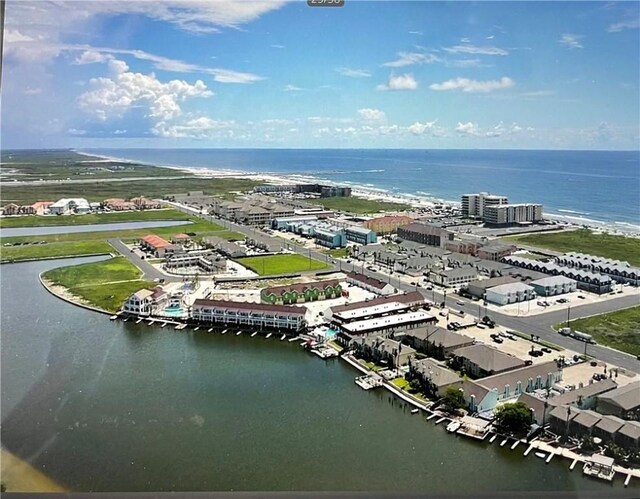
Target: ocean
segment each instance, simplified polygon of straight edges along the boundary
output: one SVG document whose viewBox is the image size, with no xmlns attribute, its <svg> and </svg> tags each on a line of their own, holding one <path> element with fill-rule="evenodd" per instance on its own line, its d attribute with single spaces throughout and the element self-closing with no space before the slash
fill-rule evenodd
<svg viewBox="0 0 640 499">
<path fill-rule="evenodd" d="M 448 150 L 289 149 L 87 149 L 82 152 L 132 160 L 159 166 L 199 168 L 309 177 L 399 196 L 417 196 L 435 200 L 459 202 L 461 194 L 484 191 L 508 196 L 511 203 L 531 202 L 542 203 L 546 214 L 562 216 L 575 223 L 599 222 L 616 225 L 620 230 L 640 228 L 640 151 L 534 151 L 512 150 Z"/>
</svg>

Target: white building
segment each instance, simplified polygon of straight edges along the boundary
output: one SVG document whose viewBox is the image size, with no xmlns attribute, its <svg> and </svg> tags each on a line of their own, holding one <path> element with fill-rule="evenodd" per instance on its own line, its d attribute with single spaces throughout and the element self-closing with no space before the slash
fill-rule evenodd
<svg viewBox="0 0 640 499">
<path fill-rule="evenodd" d="M 346 277 L 346 282 L 376 294 L 385 296 L 394 294 L 397 290 L 390 284 L 380 280 L 366 276 L 366 275 L 353 272 L 349 272 Z"/>
<path fill-rule="evenodd" d="M 508 203 L 507 196 L 491 195 L 485 191 L 480 193 L 462 195 L 462 216 L 470 218 L 483 218 L 485 207 L 496 205 L 504 205 Z"/>
<path fill-rule="evenodd" d="M 154 314 L 158 308 L 164 307 L 170 297 L 168 295 L 162 288 L 158 287 L 152 290 L 146 289 L 140 290 L 130 296 L 123 305 L 122 311 L 129 314 L 147 316 Z"/>
<path fill-rule="evenodd" d="M 486 289 L 486 301 L 500 305 L 505 305 L 530 300 L 536 298 L 536 293 L 533 287 L 520 282 L 514 282 L 516 283 L 505 284 Z"/>
<path fill-rule="evenodd" d="M 564 276 L 559 275 L 542 278 L 529 283 L 535 290 L 538 295 L 543 296 L 553 296 L 573 292 L 577 290 L 577 282 L 574 280 Z"/>
<path fill-rule="evenodd" d="M 527 203 L 525 204 L 506 204 L 487 206 L 484 210 L 483 220 L 488 224 L 495 225 L 503 225 L 523 223 L 529 223 L 542 221 L 543 217 L 543 208 L 541 204 L 533 204 Z"/>
<path fill-rule="evenodd" d="M 433 283 L 447 287 L 454 287 L 467 284 L 477 279 L 478 274 L 476 269 L 470 266 L 465 265 L 465 266 L 437 272 L 430 272 L 428 279 Z"/>
<path fill-rule="evenodd" d="M 58 215 L 67 214 L 71 212 L 75 212 L 79 214 L 87 213 L 91 211 L 90 203 L 85 198 L 63 198 L 49 206 L 49 213 Z"/>
</svg>

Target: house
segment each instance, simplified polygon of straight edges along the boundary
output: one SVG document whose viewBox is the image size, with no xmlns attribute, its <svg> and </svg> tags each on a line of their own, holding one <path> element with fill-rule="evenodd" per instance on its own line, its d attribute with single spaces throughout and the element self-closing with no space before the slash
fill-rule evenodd
<svg viewBox="0 0 640 499">
<path fill-rule="evenodd" d="M 602 417 L 602 415 L 591 410 L 581 410 L 571 421 L 569 430 L 571 435 L 579 438 L 588 435 L 592 435 L 593 430 Z"/>
<path fill-rule="evenodd" d="M 475 382 L 497 393 L 497 402 L 504 402 L 518 397 L 523 393 L 532 393 L 537 390 L 550 389 L 557 383 L 562 380 L 563 373 L 557 362 L 553 361 L 525 366 L 521 363 L 519 368 L 510 370 L 490 376 L 484 377 Z"/>
<path fill-rule="evenodd" d="M 264 226 L 269 224 L 272 218 L 272 215 L 270 211 L 264 208 L 258 206 L 254 206 L 250 204 L 246 204 L 235 212 L 235 219 L 244 224 L 252 226 Z"/>
<path fill-rule="evenodd" d="M 260 294 L 262 303 L 272 303 L 270 304 L 283 303 L 285 304 L 307 302 L 335 298 L 342 296 L 342 288 L 339 280 L 329 280 L 304 283 L 299 283 L 281 286 L 271 287 L 262 289 Z"/>
<path fill-rule="evenodd" d="M 464 266 L 430 273 L 428 279 L 432 282 L 439 285 L 447 287 L 458 287 L 467 284 L 477 278 L 477 273 L 476 269 L 470 266 Z"/>
<path fill-rule="evenodd" d="M 192 307 L 192 319 L 199 322 L 227 325 L 250 326 L 259 330 L 268 329 L 273 329 L 291 332 L 298 332 L 306 327 L 305 315 L 307 310 L 303 307 L 238 302 L 218 300 L 196 299 Z"/>
<path fill-rule="evenodd" d="M 492 303 L 499 305 L 505 305 L 534 299 L 536 295 L 534 288 L 521 282 L 517 282 L 509 284 L 504 284 L 486 289 L 486 301 Z"/>
<path fill-rule="evenodd" d="M 615 442 L 617 433 L 626 423 L 626 421 L 615 416 L 611 415 L 604 415 L 594 427 L 592 431 L 592 435 L 600 438 L 605 442 Z"/>
<path fill-rule="evenodd" d="M 349 272 L 346 276 L 346 282 L 348 283 L 366 290 L 378 295 L 387 296 L 395 293 L 396 289 L 390 284 L 380 280 L 367 276 L 367 275 L 354 272 Z"/>
<path fill-rule="evenodd" d="M 152 252 L 156 258 L 160 258 L 166 255 L 178 252 L 181 249 L 176 245 L 170 243 L 164 239 L 156 235 L 147 235 L 139 240 L 140 247 L 144 250 Z"/>
<path fill-rule="evenodd" d="M 385 266 L 391 269 L 397 268 L 400 263 L 409 257 L 405 254 L 400 254 L 396 252 L 384 249 L 379 251 L 374 254 L 374 260 L 376 264 L 381 266 Z"/>
<path fill-rule="evenodd" d="M 176 234 L 171 237 L 171 242 L 175 244 L 181 244 L 183 245 L 190 242 L 190 236 L 186 234 L 182 233 L 178 234 Z"/>
<path fill-rule="evenodd" d="M 20 206 L 14 203 L 9 203 L 3 207 L 3 214 L 6 215 L 17 215 L 19 214 Z"/>
<path fill-rule="evenodd" d="M 411 276 L 417 276 L 426 275 L 426 273 L 434 269 L 443 267 L 442 266 L 441 260 L 433 257 L 427 256 L 424 257 L 420 256 L 413 256 L 396 262 L 393 270 Z"/>
<path fill-rule="evenodd" d="M 444 359 L 449 358 L 454 350 L 464 347 L 473 345 L 475 341 L 474 338 L 445 329 L 436 325 L 428 325 L 411 330 L 402 336 L 402 341 L 411 346 L 419 352 L 426 354 L 437 359 Z"/>
<path fill-rule="evenodd" d="M 145 197 L 139 196 L 141 197 L 137 197 L 131 198 L 130 202 L 132 202 L 136 208 L 141 210 L 146 209 L 160 209 L 162 206 L 160 202 L 154 201 Z"/>
<path fill-rule="evenodd" d="M 636 421 L 627 421 L 618 431 L 616 437 L 616 443 L 626 449 L 638 449 L 640 446 L 640 422 Z"/>
<path fill-rule="evenodd" d="M 274 237 L 270 237 L 262 236 L 264 237 L 254 239 L 250 238 L 246 238 L 246 244 L 262 250 L 268 253 L 277 253 L 282 251 L 282 240 Z"/>
<path fill-rule="evenodd" d="M 168 294 L 160 287 L 157 287 L 153 289 L 142 289 L 133 294 L 126 300 L 121 309 L 125 313 L 136 315 L 145 316 L 153 315 L 156 311 L 164 306 L 167 302 L 169 298 Z"/>
<path fill-rule="evenodd" d="M 571 420 L 579 414 L 582 411 L 572 406 L 555 406 L 549 413 L 549 430 L 557 435 L 569 435 Z"/>
<path fill-rule="evenodd" d="M 54 202 L 46 201 L 40 201 L 31 205 L 36 215 L 43 215 L 49 212 L 49 208 L 53 203 Z"/>
<path fill-rule="evenodd" d="M 555 276 L 551 276 L 529 282 L 529 285 L 533 287 L 535 291 L 538 295 L 546 297 L 559 295 L 576 291 L 577 287 L 577 282 L 574 280 L 564 276 L 559 275 Z"/>
<path fill-rule="evenodd" d="M 476 256 L 482 259 L 494 261 L 499 261 L 506 256 L 510 255 L 516 250 L 516 246 L 512 245 L 500 244 L 493 244 L 491 245 L 483 246 L 479 248 L 476 252 Z"/>
<path fill-rule="evenodd" d="M 406 365 L 409 361 L 415 357 L 415 350 L 409 346 L 403 345 L 399 342 L 394 340 L 378 336 L 372 336 L 368 337 L 364 337 L 354 340 L 353 345 L 356 356 L 372 362 L 378 365 L 385 365 L 394 368 Z"/>
<path fill-rule="evenodd" d="M 83 198 L 63 198 L 50 205 L 49 208 L 50 213 L 58 215 L 74 212 L 80 214 L 91 212 L 91 208 L 89 202 Z"/>
<path fill-rule="evenodd" d="M 493 411 L 497 405 L 497 392 L 489 389 L 471 380 L 464 380 L 460 386 L 460 390 L 463 395 L 468 408 L 471 413 L 487 413 Z"/>
<path fill-rule="evenodd" d="M 637 419 L 640 415 L 640 381 L 636 381 L 599 395 L 597 402 L 597 411 L 603 414 L 612 415 L 627 419 Z"/>
<path fill-rule="evenodd" d="M 464 369 L 464 373 L 475 378 L 480 378 L 504 372 L 524 366 L 524 361 L 518 358 L 500 351 L 493 347 L 483 344 L 476 344 L 469 346 L 460 348 L 452 351 L 450 363 L 460 369 Z"/>
<path fill-rule="evenodd" d="M 340 331 L 346 332 L 351 335 L 368 335 L 375 334 L 380 336 L 384 336 L 393 333 L 401 333 L 428 324 L 433 324 L 437 322 L 437 318 L 421 310 L 416 311 L 405 311 L 389 315 L 365 318 L 361 320 L 356 320 L 348 322 L 334 322 L 333 325 Z"/>
<path fill-rule="evenodd" d="M 240 258 L 247 255 L 246 249 L 235 243 L 226 240 L 217 236 L 209 236 L 203 238 L 202 242 L 206 247 L 215 249 L 221 254 L 230 258 Z"/>
<path fill-rule="evenodd" d="M 560 405 L 571 405 L 581 409 L 595 409 L 598 396 L 617 388 L 617 384 L 611 377 L 597 382 L 593 381 L 588 384 L 573 390 L 568 391 L 560 395 L 549 396 L 548 401 L 549 405 L 555 406 Z"/>
<path fill-rule="evenodd" d="M 430 357 L 425 359 L 410 362 L 408 377 L 409 380 L 418 380 L 421 387 L 421 391 L 427 395 L 427 397 L 435 399 L 441 398 L 449 387 L 456 386 L 460 386 L 462 379 L 454 372 Z"/>
<path fill-rule="evenodd" d="M 338 248 L 346 246 L 347 242 L 345 229 L 334 227 L 319 228 L 317 226 L 314 231 L 315 242 L 319 245 L 330 248 Z"/>
</svg>

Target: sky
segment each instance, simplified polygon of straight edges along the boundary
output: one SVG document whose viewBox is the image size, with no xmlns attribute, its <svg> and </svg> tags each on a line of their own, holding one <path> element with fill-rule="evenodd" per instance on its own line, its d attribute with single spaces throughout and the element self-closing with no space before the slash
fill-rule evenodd
<svg viewBox="0 0 640 499">
<path fill-rule="evenodd" d="M 640 141 L 640 2 L 463 2 L 346 0 L 344 7 L 309 7 L 305 1 L 254 0 L 166 1 L 7 1 L 4 37 L 1 124 L 2 148 L 180 147 L 253 148 L 343 148 L 570 149 L 638 150 Z"/>
</svg>

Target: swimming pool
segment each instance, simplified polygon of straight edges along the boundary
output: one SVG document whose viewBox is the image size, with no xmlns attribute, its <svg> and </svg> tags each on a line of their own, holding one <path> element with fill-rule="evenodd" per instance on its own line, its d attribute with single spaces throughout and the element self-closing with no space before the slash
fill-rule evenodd
<svg viewBox="0 0 640 499">
<path fill-rule="evenodd" d="M 181 307 L 168 307 L 164 309 L 164 315 L 172 317 L 180 317 L 184 315 L 184 309 Z"/>
</svg>

